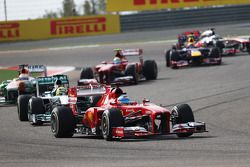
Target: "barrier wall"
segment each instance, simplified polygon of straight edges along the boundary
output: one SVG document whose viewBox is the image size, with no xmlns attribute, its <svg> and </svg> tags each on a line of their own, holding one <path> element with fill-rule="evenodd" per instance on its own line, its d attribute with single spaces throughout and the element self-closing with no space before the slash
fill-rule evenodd
<svg viewBox="0 0 250 167">
<path fill-rule="evenodd" d="M 205 25 L 209 27 L 213 26 L 216 24 L 230 23 L 237 22 L 241 22 L 250 23 L 250 5 L 241 5 L 239 6 L 233 6 L 210 8 L 191 9 L 187 10 L 159 11 L 149 12 L 137 13 L 139 14 L 125 15 L 121 16 L 121 31 L 124 32 L 130 31 L 147 30 L 173 28 L 191 26 L 196 26 Z"/>
<path fill-rule="evenodd" d="M 107 0 L 107 11 L 111 12 L 114 11 L 118 12 L 121 11 L 133 11 L 152 10 L 157 10 L 171 8 L 175 8 L 194 7 L 203 7 L 217 5 L 235 5 L 250 4 L 250 0 Z"/>
<path fill-rule="evenodd" d="M 66 37 L 70 37 L 87 36 L 96 35 L 109 34 L 120 33 L 120 17 L 117 15 L 97 15 L 99 16 L 77 17 L 73 17 L 58 19 L 43 19 L 24 21 L 20 21 L 0 22 L 0 41 L 6 41 L 27 40 L 31 40 L 44 39 Z"/>
</svg>

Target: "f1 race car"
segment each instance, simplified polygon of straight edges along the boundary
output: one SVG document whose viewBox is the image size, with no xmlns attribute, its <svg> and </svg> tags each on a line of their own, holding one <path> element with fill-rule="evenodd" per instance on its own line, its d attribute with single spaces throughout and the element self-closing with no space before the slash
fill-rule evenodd
<svg viewBox="0 0 250 167">
<path fill-rule="evenodd" d="M 232 37 L 230 38 L 225 38 L 224 40 L 225 42 L 225 46 L 230 45 L 230 46 L 234 46 L 235 50 L 236 51 L 232 54 L 243 52 L 243 53 L 246 52 L 249 54 L 250 54 L 250 37 Z M 228 47 L 225 47 L 224 51 L 225 50 L 226 53 L 226 48 Z"/>
<path fill-rule="evenodd" d="M 55 106 L 61 106 L 65 105 L 68 106 L 68 97 L 67 90 L 69 86 L 69 83 L 67 75 L 65 75 L 59 74 L 61 75 L 56 75 L 44 77 L 39 77 L 35 79 L 36 81 L 36 96 L 29 94 L 27 94 L 19 95 L 17 101 L 18 116 L 20 121 L 28 121 L 33 125 L 41 125 L 44 123 L 49 123 L 50 121 L 51 116 L 51 112 Z M 59 93 L 56 93 L 56 91 L 55 87 L 58 87 L 59 90 L 62 86 L 62 88 Z M 60 87 L 57 85 L 53 85 L 58 82 L 59 80 L 60 82 Z"/>
<path fill-rule="evenodd" d="M 55 137 L 59 138 L 68 137 L 72 137 L 74 133 L 101 136 L 108 141 L 115 139 L 118 139 L 140 137 L 154 135 L 160 135 L 175 134 L 179 137 L 188 137 L 195 133 L 199 133 L 206 132 L 206 127 L 204 122 L 195 122 L 193 112 L 189 105 L 185 104 L 175 106 L 172 110 L 169 110 L 160 106 L 155 105 L 148 100 L 143 100 L 142 104 L 130 100 L 120 88 L 118 87 L 113 88 L 109 86 L 93 85 L 82 87 L 73 87 L 69 89 L 69 106 L 59 106 L 53 109 L 51 117 L 51 130 Z M 94 104 L 87 99 L 92 98 L 97 99 Z"/>
<path fill-rule="evenodd" d="M 220 65 L 222 61 L 221 52 L 220 54 L 219 48 L 214 47 L 210 48 L 194 48 L 190 47 L 192 48 L 185 48 L 178 50 L 175 48 L 168 50 L 165 55 L 166 62 L 166 66 L 175 69 L 186 66 L 188 66 L 211 65 Z"/>
<path fill-rule="evenodd" d="M 199 32 L 199 31 L 184 32 L 182 36 L 179 36 L 177 46 L 178 50 L 179 49 L 187 47 L 191 44 L 195 47 L 197 48 L 204 47 L 215 47 L 219 48 L 220 51 L 222 56 L 233 55 L 237 53 L 244 52 L 248 52 L 250 55 L 250 38 L 248 37 L 240 37 L 224 38 L 217 34 L 216 33 L 214 28 L 212 28 L 200 33 Z"/>
<path fill-rule="evenodd" d="M 157 78 L 158 72 L 157 65 L 155 61 L 153 60 L 145 60 L 144 62 L 142 54 L 143 53 L 142 49 L 116 49 L 116 54 L 114 59 L 113 62 L 107 62 L 105 61 L 98 65 L 93 68 L 89 67 L 85 68 L 83 68 L 81 72 L 80 79 L 90 79 L 94 78 L 98 80 L 101 84 L 137 84 L 140 79 L 146 78 L 146 80 L 154 80 Z M 132 56 L 138 56 L 139 60 L 139 62 L 128 62 L 127 57 L 131 57 Z"/>
<path fill-rule="evenodd" d="M 6 103 L 16 104 L 17 100 L 18 95 L 25 94 L 31 94 L 35 93 L 35 78 L 31 76 L 31 73 L 40 73 L 46 76 L 47 74 L 46 66 L 42 65 L 33 65 L 21 64 L 23 65 L 19 65 L 18 72 L 19 75 L 18 78 L 14 78 L 13 80 L 9 80 L 5 81 L 1 84 L 0 91 L 1 92 L 0 95 L 3 96 L 4 100 L 3 102 Z"/>
</svg>

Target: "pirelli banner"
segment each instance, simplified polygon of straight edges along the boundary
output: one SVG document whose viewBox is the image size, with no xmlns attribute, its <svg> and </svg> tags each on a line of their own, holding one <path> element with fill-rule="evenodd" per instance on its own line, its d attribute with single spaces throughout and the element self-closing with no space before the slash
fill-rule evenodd
<svg viewBox="0 0 250 167">
<path fill-rule="evenodd" d="M 25 21 L 20 21 L 0 22 L 0 41 L 5 41 L 26 40 L 33 40 L 42 39 L 55 38 L 68 37 L 89 36 L 96 35 L 109 34 L 120 33 L 120 19 L 119 15 L 99 15 L 97 16 L 80 17 L 76 17 L 57 19 L 44 19 Z"/>
<path fill-rule="evenodd" d="M 107 11 L 111 12 L 116 11 L 116 12 L 123 11 L 133 11 L 152 10 L 156 10 L 170 8 L 175 8 L 194 7 L 201 7 L 217 5 L 235 5 L 250 4 L 250 0 L 107 0 Z"/>
</svg>

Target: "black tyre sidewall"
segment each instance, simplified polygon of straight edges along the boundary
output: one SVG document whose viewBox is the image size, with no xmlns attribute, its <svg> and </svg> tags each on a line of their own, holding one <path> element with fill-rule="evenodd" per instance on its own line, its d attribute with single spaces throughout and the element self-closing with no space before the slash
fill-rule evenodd
<svg viewBox="0 0 250 167">
<path fill-rule="evenodd" d="M 136 71 L 136 65 L 134 64 L 130 64 L 126 66 L 125 73 L 126 76 L 133 76 L 133 80 L 136 85 L 138 82 L 138 75 Z"/>
<path fill-rule="evenodd" d="M 59 106 L 54 108 L 51 114 L 51 130 L 55 137 L 60 138 L 64 138 L 71 137 L 73 136 L 75 124 L 73 115 L 71 109 L 67 107 L 61 106 Z"/>
<path fill-rule="evenodd" d="M 146 80 L 153 80 L 157 79 L 158 72 L 158 68 L 156 62 L 153 60 L 146 60 L 145 62 L 144 60 L 143 69 L 143 75 L 145 76 Z"/>
<path fill-rule="evenodd" d="M 92 68 L 90 67 L 85 67 L 87 68 L 82 68 L 81 74 L 80 75 L 80 79 L 93 79 L 94 78 L 94 74 Z"/>
<path fill-rule="evenodd" d="M 43 104 L 43 99 L 38 97 L 32 97 L 30 100 L 29 106 L 29 110 L 30 114 L 45 114 L 44 103 Z"/>
<path fill-rule="evenodd" d="M 192 109 L 191 108 L 188 104 L 181 104 L 176 106 L 172 109 L 172 113 L 175 112 L 179 115 L 178 116 L 175 121 L 177 121 L 173 124 L 180 124 L 184 123 L 193 122 L 195 121 Z M 194 133 L 180 133 L 176 135 L 179 137 L 188 137 L 192 135 Z"/>
<path fill-rule="evenodd" d="M 166 67 L 170 67 L 171 66 L 170 59 L 170 51 L 172 50 L 167 50 L 169 51 L 166 51 L 165 57 L 166 63 Z"/>
<path fill-rule="evenodd" d="M 112 128 L 115 127 L 119 127 L 124 126 L 124 119 L 120 110 L 115 108 L 112 109 L 106 110 L 105 110 L 102 116 L 102 120 L 101 127 L 103 138 L 108 141 L 111 141 L 113 136 L 112 135 Z M 104 126 L 104 124 L 105 122 L 107 127 L 105 130 Z"/>
<path fill-rule="evenodd" d="M 17 100 L 17 104 L 18 116 L 20 121 L 28 121 L 28 104 L 29 100 L 31 97 L 31 95 L 19 95 Z"/>
</svg>

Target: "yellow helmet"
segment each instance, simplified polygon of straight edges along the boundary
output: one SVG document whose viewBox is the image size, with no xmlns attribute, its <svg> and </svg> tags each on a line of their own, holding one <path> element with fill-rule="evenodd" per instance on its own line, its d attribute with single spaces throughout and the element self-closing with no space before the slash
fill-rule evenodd
<svg viewBox="0 0 250 167">
<path fill-rule="evenodd" d="M 66 95 L 67 93 L 67 89 L 63 87 L 58 87 L 56 91 L 56 96 Z"/>
</svg>

